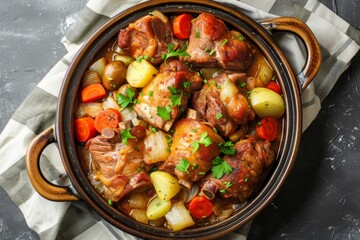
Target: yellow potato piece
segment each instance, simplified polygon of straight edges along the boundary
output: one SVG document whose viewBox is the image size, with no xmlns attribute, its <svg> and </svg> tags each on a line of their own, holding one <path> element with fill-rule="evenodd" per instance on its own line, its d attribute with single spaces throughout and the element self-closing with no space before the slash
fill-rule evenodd
<svg viewBox="0 0 360 240">
<path fill-rule="evenodd" d="M 126 78 L 128 82 L 132 87 L 141 88 L 146 86 L 148 82 L 152 80 L 157 73 L 158 71 L 152 64 L 147 61 L 143 59 L 140 61 L 133 61 L 128 67 L 127 71 Z"/>
<path fill-rule="evenodd" d="M 147 209 L 146 213 L 149 220 L 155 220 L 164 216 L 171 208 L 171 201 L 163 201 L 158 197 L 154 197 L 156 198 L 152 199 L 147 208 Z"/>
<path fill-rule="evenodd" d="M 261 87 L 257 87 L 252 90 L 250 95 L 250 99 L 251 105 L 255 112 L 257 116 L 261 117 L 259 118 L 272 117 L 278 119 L 282 117 L 285 111 L 285 103 L 283 98 L 277 93 L 269 89 Z"/>
<path fill-rule="evenodd" d="M 171 199 L 173 197 L 181 190 L 181 186 L 178 183 L 178 179 L 172 175 L 166 172 L 160 171 L 155 171 L 150 174 L 150 177 L 155 189 L 158 196 L 162 201 L 167 201 Z"/>
</svg>

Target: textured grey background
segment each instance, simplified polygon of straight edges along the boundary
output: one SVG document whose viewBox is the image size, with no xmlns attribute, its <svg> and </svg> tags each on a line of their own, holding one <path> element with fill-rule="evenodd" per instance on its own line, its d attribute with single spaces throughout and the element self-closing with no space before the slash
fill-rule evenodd
<svg viewBox="0 0 360 240">
<path fill-rule="evenodd" d="M 360 110 L 360 54 L 353 59 L 351 66 L 341 77 L 330 94 L 323 103 L 321 112 L 315 121 L 304 134 L 297 161 L 291 174 L 275 199 L 254 221 L 248 240 L 266 239 L 360 239 L 360 177 L 359 170 L 360 152 L 359 148 Z M 63 35 L 75 20 L 78 13 L 85 5 L 87 1 L 56 0 L 52 1 L 38 0 L 0 0 L 0 132 L 4 128 L 13 113 L 35 86 L 66 52 L 60 41 Z M 13 204 L 4 191 L 0 187 L 0 239 L 38 239 L 37 235 L 28 228 L 19 209 Z M 360 30 L 360 0 L 321 0 L 324 4 L 335 11 L 343 18 Z"/>
</svg>

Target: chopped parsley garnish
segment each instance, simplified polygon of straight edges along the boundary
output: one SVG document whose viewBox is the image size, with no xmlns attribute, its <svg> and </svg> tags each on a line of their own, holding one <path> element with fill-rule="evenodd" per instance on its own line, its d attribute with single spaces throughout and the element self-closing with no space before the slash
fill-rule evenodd
<svg viewBox="0 0 360 240">
<path fill-rule="evenodd" d="M 117 100 L 118 104 L 120 104 L 122 108 L 128 107 L 132 108 L 132 105 L 136 103 L 137 100 L 133 98 L 135 94 L 134 90 L 130 87 L 126 89 L 126 96 L 120 93 L 118 96 Z"/>
<path fill-rule="evenodd" d="M 172 106 L 179 106 L 181 105 L 182 95 L 183 97 L 183 92 L 181 90 L 177 90 L 175 87 L 171 86 L 172 87 L 168 87 L 169 90 L 172 95 L 170 97 L 171 103 L 172 101 Z"/>
<path fill-rule="evenodd" d="M 137 62 L 141 62 L 144 57 L 142 56 L 140 56 L 137 58 L 136 59 Z"/>
<path fill-rule="evenodd" d="M 219 113 L 217 114 L 216 114 L 215 118 L 217 119 L 221 119 L 223 116 L 223 114 Z"/>
<path fill-rule="evenodd" d="M 232 167 L 225 161 L 221 158 L 220 157 L 216 157 L 212 162 L 212 166 L 213 165 L 211 170 L 213 175 L 213 177 L 220 179 L 224 174 L 228 174 L 232 171 Z"/>
<path fill-rule="evenodd" d="M 149 97 L 152 97 L 153 95 L 153 91 L 149 91 Z"/>
<path fill-rule="evenodd" d="M 225 188 L 220 190 L 221 193 L 226 193 L 226 189 L 230 188 L 232 185 L 232 183 L 230 182 L 224 182 L 225 186 Z"/>
<path fill-rule="evenodd" d="M 195 141 L 192 143 L 193 151 L 191 152 L 195 153 L 199 148 L 199 142 L 197 141 Z"/>
<path fill-rule="evenodd" d="M 129 128 L 127 129 L 126 129 L 122 131 L 121 130 L 121 135 L 122 141 L 125 145 L 126 143 L 127 145 L 128 139 L 133 138 L 135 138 L 130 132 L 131 129 Z"/>
<path fill-rule="evenodd" d="M 182 158 L 178 164 L 177 163 L 176 169 L 180 171 L 187 172 L 185 173 L 190 174 L 190 171 L 189 173 L 188 169 L 190 165 L 190 163 L 184 158 Z"/>
<path fill-rule="evenodd" d="M 112 201 L 110 198 L 108 201 L 109 206 L 110 205 L 111 206 L 113 202 Z"/>
<path fill-rule="evenodd" d="M 228 41 L 227 39 L 224 39 L 221 44 L 221 45 L 223 48 Z"/>
<path fill-rule="evenodd" d="M 185 88 L 189 88 L 191 86 L 191 82 L 189 82 L 185 81 L 183 84 L 183 85 Z"/>
<path fill-rule="evenodd" d="M 240 33 L 238 36 L 238 39 L 241 41 L 245 40 L 244 39 L 244 35 L 243 37 Z"/>
<path fill-rule="evenodd" d="M 240 87 L 243 87 L 241 88 L 246 87 L 247 83 L 246 82 L 242 82 L 240 85 Z"/>
<path fill-rule="evenodd" d="M 225 143 L 219 143 L 218 145 L 220 149 L 221 152 L 225 154 L 231 155 L 235 155 L 236 153 L 236 149 L 234 148 L 234 144 L 230 141 L 229 141 Z"/>
<path fill-rule="evenodd" d="M 200 38 L 200 33 L 199 29 L 196 28 L 195 32 L 196 30 L 195 37 L 196 38 Z"/>
<path fill-rule="evenodd" d="M 210 56 L 214 55 L 215 51 L 215 49 L 212 49 L 209 53 Z"/>
<path fill-rule="evenodd" d="M 271 80 L 273 81 L 276 80 L 276 76 L 274 74 Z"/>
<path fill-rule="evenodd" d="M 245 183 L 248 182 L 248 178 L 247 176 L 244 180 Z"/>
<path fill-rule="evenodd" d="M 171 119 L 170 115 L 171 111 L 171 107 L 169 106 L 164 107 L 158 106 L 157 109 L 157 115 L 163 119 L 167 121 Z"/>
<path fill-rule="evenodd" d="M 152 132 L 155 133 L 157 132 L 157 129 L 156 128 L 152 126 L 151 129 Z"/>
<path fill-rule="evenodd" d="M 162 59 L 166 62 L 167 59 L 173 57 L 180 57 L 191 56 L 186 52 L 187 48 L 187 44 L 186 44 L 180 49 L 174 50 L 174 43 L 170 43 L 168 46 L 168 50 L 167 54 L 162 54 Z"/>
<path fill-rule="evenodd" d="M 207 147 L 212 144 L 212 141 L 210 137 L 209 137 L 207 132 L 205 132 L 201 134 L 200 137 L 199 143 L 205 145 L 203 146 Z"/>
<path fill-rule="evenodd" d="M 194 153 L 198 150 L 200 146 L 199 144 L 201 144 L 205 146 L 206 147 L 207 147 L 212 144 L 212 141 L 210 137 L 209 137 L 207 132 L 205 132 L 201 134 L 200 137 L 199 141 L 195 141 L 192 143 L 193 149 L 192 153 L 193 152 Z"/>
</svg>

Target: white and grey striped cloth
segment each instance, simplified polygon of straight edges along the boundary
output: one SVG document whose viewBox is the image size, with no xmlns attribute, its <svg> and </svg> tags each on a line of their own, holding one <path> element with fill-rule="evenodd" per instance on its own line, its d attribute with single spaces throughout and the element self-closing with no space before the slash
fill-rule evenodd
<svg viewBox="0 0 360 240">
<path fill-rule="evenodd" d="M 117 0 L 90 0 L 79 16 L 78 20 L 62 40 L 68 52 L 40 82 L 15 113 L 0 135 L 0 184 L 22 211 L 29 226 L 43 239 L 138 239 L 113 227 L 96 215 L 81 202 L 72 203 L 48 201 L 35 192 L 29 181 L 25 167 L 25 154 L 30 141 L 39 133 L 54 123 L 57 98 L 64 75 L 70 62 L 79 48 L 91 35 L 97 29 L 110 18 L 127 8 L 139 3 L 139 0 L 129 0 L 125 1 Z M 320 111 L 320 103 L 327 95 L 341 74 L 345 71 L 353 57 L 359 49 L 360 32 L 346 22 L 316 0 L 309 0 L 300 5 L 290 0 L 222 0 L 224 4 L 232 5 L 256 20 L 262 20 L 278 16 L 293 16 L 302 19 L 313 31 L 321 46 L 323 59 L 321 68 L 316 78 L 302 95 L 303 105 L 303 130 L 305 130 Z M 44 152 L 42 158 L 42 168 L 45 175 L 56 184 L 69 184 L 67 177 L 60 161 L 58 151 L 55 145 L 50 145 Z M 302 50 L 297 39 L 290 34 L 285 34 L 277 37 L 277 41 L 283 49 L 296 73 L 300 71 L 306 55 Z M 222 238 L 223 239 L 246 239 L 250 226 L 248 225 Z"/>
</svg>

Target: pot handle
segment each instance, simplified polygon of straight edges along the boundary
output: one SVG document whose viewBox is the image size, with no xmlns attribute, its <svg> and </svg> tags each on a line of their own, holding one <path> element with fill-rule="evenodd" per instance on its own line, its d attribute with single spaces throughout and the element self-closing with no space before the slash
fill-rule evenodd
<svg viewBox="0 0 360 240">
<path fill-rule="evenodd" d="M 307 50 L 307 59 L 304 67 L 297 77 L 301 85 L 302 92 L 304 91 L 314 78 L 319 70 L 321 61 L 321 53 L 319 45 L 317 40 L 312 32 L 308 26 L 302 21 L 296 18 L 290 17 L 281 17 L 277 18 L 271 19 L 261 22 L 261 25 L 266 29 L 270 31 L 287 31 L 295 34 L 301 38 L 305 45 Z"/>
<path fill-rule="evenodd" d="M 54 125 L 53 125 L 38 135 L 31 143 L 28 148 L 26 156 L 26 166 L 29 178 L 33 186 L 38 193 L 45 198 L 49 200 L 56 201 L 76 201 L 80 199 L 71 191 L 69 187 L 63 186 L 58 186 L 53 184 L 46 179 L 42 173 L 40 167 L 40 158 L 41 154 L 45 147 L 54 142 L 56 142 L 54 132 L 55 132 Z"/>
</svg>

